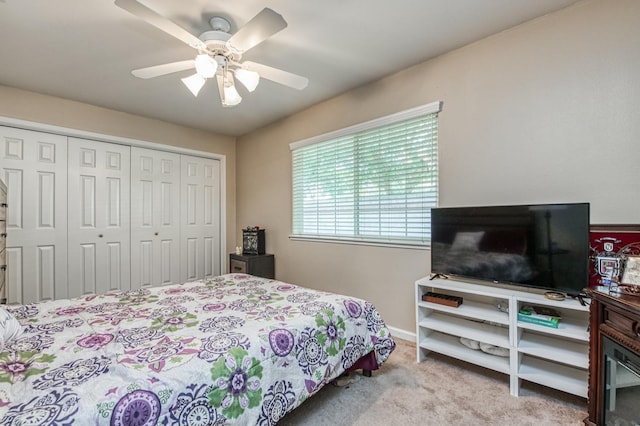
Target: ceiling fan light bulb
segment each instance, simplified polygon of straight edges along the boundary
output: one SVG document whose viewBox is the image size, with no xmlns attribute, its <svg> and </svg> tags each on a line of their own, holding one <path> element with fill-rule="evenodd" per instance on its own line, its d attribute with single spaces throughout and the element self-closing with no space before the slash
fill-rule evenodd
<svg viewBox="0 0 640 426">
<path fill-rule="evenodd" d="M 225 85 L 224 90 L 224 99 L 223 106 L 234 106 L 240 103 L 242 99 L 234 85 Z"/>
<path fill-rule="evenodd" d="M 218 68 L 218 64 L 212 57 L 207 54 L 201 54 L 196 57 L 195 62 L 195 67 L 198 74 L 203 78 L 212 78 L 215 74 Z"/>
<path fill-rule="evenodd" d="M 184 78 L 180 79 L 196 98 L 200 90 L 204 85 L 206 80 L 197 73 L 189 77 Z"/>
<path fill-rule="evenodd" d="M 259 74 L 256 72 L 240 68 L 240 69 L 235 70 L 235 76 L 246 88 L 249 92 L 253 92 L 256 88 L 259 82 L 260 78 Z"/>
</svg>

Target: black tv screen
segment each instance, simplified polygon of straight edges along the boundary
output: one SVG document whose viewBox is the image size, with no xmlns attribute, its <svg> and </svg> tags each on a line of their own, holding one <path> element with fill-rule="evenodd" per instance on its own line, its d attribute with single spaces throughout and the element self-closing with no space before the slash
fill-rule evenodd
<svg viewBox="0 0 640 426">
<path fill-rule="evenodd" d="M 589 203 L 569 203 L 565 204 L 551 204 L 437 208 L 431 210 L 432 245 L 431 250 L 431 272 L 435 274 L 526 286 L 575 294 L 588 287 L 589 237 Z"/>
</svg>

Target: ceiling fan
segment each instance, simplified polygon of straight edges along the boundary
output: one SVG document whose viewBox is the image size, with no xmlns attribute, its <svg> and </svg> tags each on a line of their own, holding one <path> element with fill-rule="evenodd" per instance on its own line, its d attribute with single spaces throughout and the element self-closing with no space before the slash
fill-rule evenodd
<svg viewBox="0 0 640 426">
<path fill-rule="evenodd" d="M 269 8 L 265 8 L 234 34 L 229 33 L 231 26 L 228 20 L 221 17 L 210 18 L 211 31 L 206 31 L 197 37 L 153 10 L 135 0 L 115 0 L 115 5 L 129 12 L 199 51 L 196 58 L 132 70 L 134 76 L 145 79 L 156 77 L 195 68 L 196 73 L 181 80 L 196 97 L 208 79 L 216 77 L 222 106 L 234 106 L 240 103 L 242 99 L 235 86 L 236 78 L 250 93 L 255 90 L 261 77 L 295 89 L 302 90 L 308 85 L 308 79 L 292 73 L 265 65 L 249 61 L 241 62 L 242 54 L 288 26 L 282 16 Z"/>
</svg>

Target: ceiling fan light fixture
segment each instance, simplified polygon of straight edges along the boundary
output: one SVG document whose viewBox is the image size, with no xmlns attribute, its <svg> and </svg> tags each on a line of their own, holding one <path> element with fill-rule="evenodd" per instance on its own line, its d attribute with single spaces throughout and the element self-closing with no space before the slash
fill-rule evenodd
<svg viewBox="0 0 640 426">
<path fill-rule="evenodd" d="M 234 71 L 236 77 L 245 87 L 249 92 L 253 92 L 256 88 L 258 84 L 260 79 L 260 75 L 256 72 L 248 70 L 241 68 Z"/>
<path fill-rule="evenodd" d="M 204 78 L 210 78 L 214 77 L 218 67 L 218 63 L 212 57 L 207 54 L 201 54 L 196 57 L 195 62 L 195 66 L 197 74 Z"/>
<path fill-rule="evenodd" d="M 242 99 L 235 87 L 233 76 L 231 73 L 223 72 L 223 75 L 219 74 L 216 76 L 218 84 L 219 93 L 221 101 L 222 107 L 229 107 L 237 105 L 242 101 Z"/>
<path fill-rule="evenodd" d="M 237 105 L 242 101 L 242 97 L 239 94 L 233 83 L 229 84 L 230 85 L 225 84 L 224 93 L 223 106 L 233 106 Z"/>
<path fill-rule="evenodd" d="M 191 76 L 180 79 L 196 98 L 200 90 L 204 85 L 206 81 L 202 76 L 197 73 Z"/>
</svg>

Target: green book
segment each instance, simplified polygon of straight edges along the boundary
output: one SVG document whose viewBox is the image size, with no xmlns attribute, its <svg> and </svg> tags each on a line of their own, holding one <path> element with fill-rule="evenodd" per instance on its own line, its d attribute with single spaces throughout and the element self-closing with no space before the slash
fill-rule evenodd
<svg viewBox="0 0 640 426">
<path fill-rule="evenodd" d="M 527 314 L 519 312 L 518 315 L 518 321 L 530 323 L 554 328 L 558 328 L 560 318 L 551 316 L 543 315 L 532 313 Z"/>
</svg>

